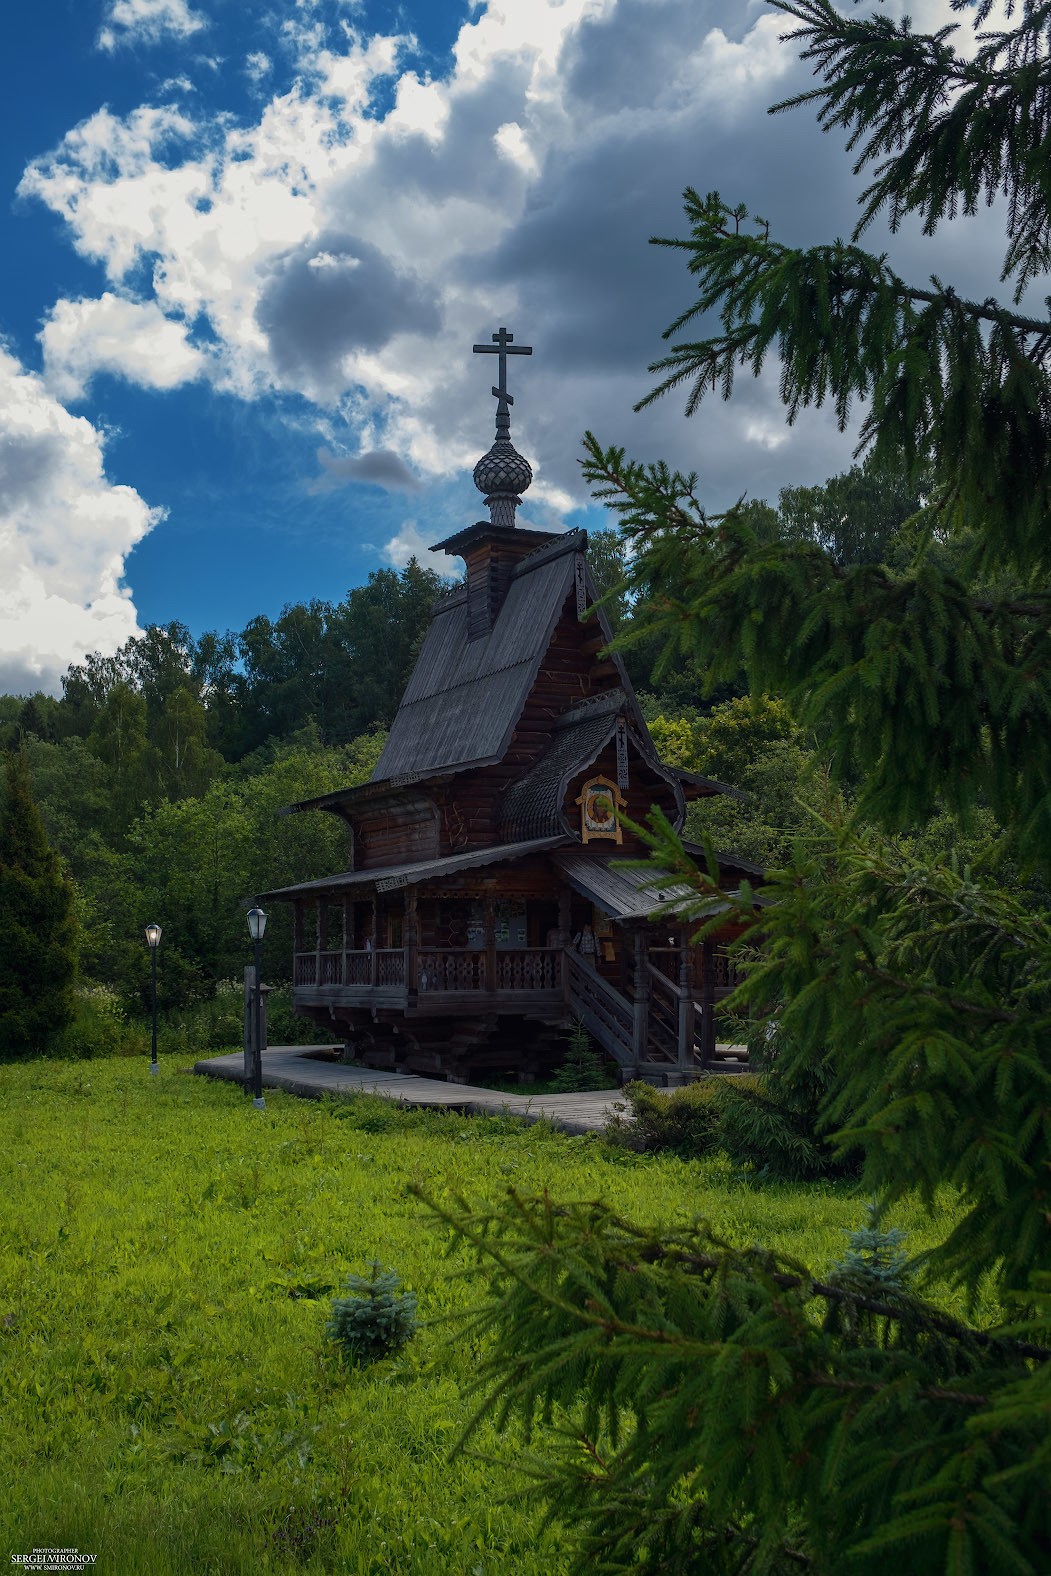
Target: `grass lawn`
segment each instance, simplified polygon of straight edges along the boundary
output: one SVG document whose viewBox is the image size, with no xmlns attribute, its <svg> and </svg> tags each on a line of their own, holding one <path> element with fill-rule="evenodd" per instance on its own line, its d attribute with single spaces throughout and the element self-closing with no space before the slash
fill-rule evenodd
<svg viewBox="0 0 1051 1576">
<path fill-rule="evenodd" d="M 478 1358 L 439 1321 L 473 1299 L 470 1265 L 405 1186 L 490 1199 L 507 1187 L 577 1199 L 602 1198 L 639 1220 L 706 1216 L 725 1236 L 776 1246 L 821 1271 L 843 1251 L 844 1231 L 860 1223 L 863 1201 L 841 1185 L 751 1187 L 720 1163 L 637 1155 L 516 1121 L 407 1111 L 372 1097 L 322 1104 L 268 1091 L 266 1112 L 255 1112 L 237 1087 L 191 1075 L 189 1060 L 165 1060 L 159 1078 L 149 1079 L 144 1058 L 0 1067 L 0 1387 L 5 1425 L 0 1432 L 0 1561 L 39 1547 L 80 1549 L 105 1576 L 324 1571 L 400 1576 L 555 1576 L 566 1567 L 557 1530 L 539 1534 L 529 1510 L 508 1502 L 516 1442 L 483 1428 L 469 1457 L 447 1458 L 475 1404 L 465 1392 Z M 365 1273 L 374 1259 L 395 1270 L 418 1297 L 423 1329 L 402 1355 L 364 1370 L 344 1369 L 323 1333 L 330 1301 L 348 1272 Z M 919 1214 L 899 1217 L 914 1252 L 930 1238 Z"/>
</svg>

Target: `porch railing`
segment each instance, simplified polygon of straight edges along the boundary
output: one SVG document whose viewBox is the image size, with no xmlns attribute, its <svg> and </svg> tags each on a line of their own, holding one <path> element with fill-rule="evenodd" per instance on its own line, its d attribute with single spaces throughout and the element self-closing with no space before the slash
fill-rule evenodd
<svg viewBox="0 0 1051 1576">
<path fill-rule="evenodd" d="M 486 989 L 485 967 L 486 959 L 484 952 L 459 948 L 427 949 L 418 952 L 418 988 L 421 994 L 427 992 L 460 992 L 481 991 Z"/>
<path fill-rule="evenodd" d="M 527 948 L 496 952 L 496 987 L 498 991 L 553 991 L 561 989 L 563 949 L 559 948 Z"/>
<path fill-rule="evenodd" d="M 494 970 L 490 971 L 486 953 L 479 949 L 453 948 L 419 948 L 417 954 L 415 985 L 421 993 L 440 992 L 557 992 L 562 990 L 563 949 L 557 948 L 519 948 L 496 951 Z M 294 959 L 294 985 L 362 988 L 406 985 L 406 949 L 380 949 L 375 952 L 331 950 L 298 952 Z"/>
</svg>

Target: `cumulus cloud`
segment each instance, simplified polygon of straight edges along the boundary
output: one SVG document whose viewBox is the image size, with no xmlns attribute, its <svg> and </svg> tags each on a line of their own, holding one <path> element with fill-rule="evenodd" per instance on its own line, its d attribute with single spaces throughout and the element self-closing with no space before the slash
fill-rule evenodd
<svg viewBox="0 0 1051 1576">
<path fill-rule="evenodd" d="M 53 307 L 40 333 L 48 385 L 61 401 L 81 399 L 91 377 L 98 372 L 109 372 L 146 388 L 169 389 L 200 376 L 207 364 L 204 354 L 190 343 L 186 324 L 164 316 L 155 301 L 139 302 L 106 291 L 99 299 L 60 300 Z"/>
<path fill-rule="evenodd" d="M 467 348 L 503 321 L 537 350 L 528 372 L 515 366 L 514 437 L 535 464 L 531 508 L 549 513 L 583 501 L 577 459 L 583 429 L 701 471 L 713 503 L 827 475 L 849 461 L 851 446 L 825 412 L 807 414 L 786 439 L 775 377 L 741 381 L 730 407 L 709 401 L 689 424 L 674 396 L 639 418 L 630 409 L 652 382 L 645 367 L 661 350 L 660 332 L 688 303 L 692 287 L 679 253 L 649 247 L 648 235 L 681 233 L 680 193 L 687 184 L 720 191 L 768 217 L 779 239 L 802 245 L 850 232 L 858 189 L 837 139 L 821 135 L 807 109 L 771 120 L 765 107 L 811 83 L 779 16 L 748 0 L 488 0 L 460 29 L 445 76 L 428 78 L 407 35 L 365 36 L 313 4 L 282 17 L 272 41 L 261 25 L 248 66 L 269 95 L 252 125 L 148 104 L 121 118 L 100 110 L 27 170 L 20 189 L 62 216 L 77 249 L 104 267 L 111 298 L 58 305 L 43 332 L 54 387 L 84 388 L 95 365 L 115 371 L 113 343 L 101 329 L 119 297 L 166 354 L 125 358 L 123 374 L 154 387 L 201 375 L 247 399 L 290 391 L 349 421 L 361 457 L 390 452 L 425 478 L 463 474 L 489 440 L 488 377 Z M 873 229 L 869 240 L 920 279 L 934 271 L 996 281 L 995 224 L 971 220 L 967 247 Z M 134 13 L 177 14 L 176 0 L 116 0 Z M 949 0 L 919 0 L 917 25 L 941 21 Z M 69 328 L 74 310 L 99 328 L 78 344 Z M 205 363 L 183 326 L 202 324 L 209 344 Z"/>
<path fill-rule="evenodd" d="M 267 337 L 273 364 L 281 378 L 322 402 L 338 397 L 348 384 L 347 359 L 357 350 L 377 351 L 400 333 L 436 334 L 442 325 L 435 292 L 409 273 L 397 268 L 374 246 L 356 236 L 327 233 L 277 260 L 261 293 L 255 317 Z"/>
<path fill-rule="evenodd" d="M 125 44 L 154 44 L 173 39 L 184 39 L 202 30 L 207 24 L 205 17 L 191 10 L 186 0 L 110 0 L 98 38 L 98 47 L 110 52 Z"/>
<path fill-rule="evenodd" d="M 94 651 L 109 654 L 138 631 L 134 605 L 122 580 L 126 555 L 161 518 L 162 511 L 151 509 L 132 488 L 109 483 L 104 471 L 102 435 L 85 419 L 73 416 L 54 399 L 39 377 L 24 370 L 12 355 L 0 347 L 0 560 L 5 568 L 0 587 L 0 692 L 27 693 L 42 688 L 56 692 L 65 667 Z"/>
</svg>

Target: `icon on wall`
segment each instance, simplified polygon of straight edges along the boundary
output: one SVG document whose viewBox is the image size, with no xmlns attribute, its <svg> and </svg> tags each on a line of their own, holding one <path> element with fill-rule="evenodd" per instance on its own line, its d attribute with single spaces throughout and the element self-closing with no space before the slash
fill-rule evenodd
<svg viewBox="0 0 1051 1576">
<path fill-rule="evenodd" d="M 584 843 L 594 840 L 607 839 L 619 844 L 623 842 L 623 835 L 620 823 L 620 814 L 624 807 L 624 799 L 616 783 L 606 777 L 598 776 L 586 782 L 576 802 L 581 808 L 581 836 Z"/>
</svg>

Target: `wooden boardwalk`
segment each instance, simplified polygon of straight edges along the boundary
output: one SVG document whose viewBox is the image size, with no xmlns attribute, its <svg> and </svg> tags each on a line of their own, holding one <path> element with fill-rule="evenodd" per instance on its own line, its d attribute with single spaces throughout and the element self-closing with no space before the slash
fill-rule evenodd
<svg viewBox="0 0 1051 1576">
<path fill-rule="evenodd" d="M 264 1052 L 262 1080 L 265 1088 L 280 1089 L 306 1098 L 343 1097 L 364 1092 L 413 1106 L 449 1109 L 468 1114 L 513 1115 L 529 1123 L 545 1118 L 567 1133 L 578 1134 L 601 1131 L 615 1104 L 623 1106 L 623 1095 L 619 1087 L 601 1091 L 527 1096 L 386 1071 L 315 1059 L 308 1053 L 318 1047 L 285 1047 L 270 1047 Z M 244 1079 L 244 1055 L 240 1052 L 198 1061 L 193 1068 L 196 1073 L 239 1083 Z"/>
</svg>

